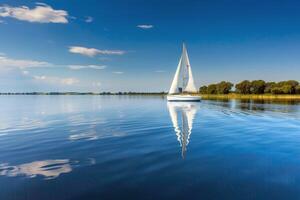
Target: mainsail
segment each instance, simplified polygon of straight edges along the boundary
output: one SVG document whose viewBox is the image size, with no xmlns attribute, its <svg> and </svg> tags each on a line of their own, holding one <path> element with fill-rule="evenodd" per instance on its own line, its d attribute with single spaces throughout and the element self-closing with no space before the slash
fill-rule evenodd
<svg viewBox="0 0 300 200">
<path fill-rule="evenodd" d="M 194 81 L 190 64 L 189 59 L 185 45 L 184 43 L 183 45 L 183 49 L 181 57 L 178 64 L 177 68 L 171 87 L 169 91 L 169 94 L 173 94 L 183 92 L 189 92 L 193 93 L 198 91 L 197 90 Z M 181 79 L 182 77 L 182 81 L 180 81 Z M 180 89 L 181 87 L 181 91 Z"/>
</svg>

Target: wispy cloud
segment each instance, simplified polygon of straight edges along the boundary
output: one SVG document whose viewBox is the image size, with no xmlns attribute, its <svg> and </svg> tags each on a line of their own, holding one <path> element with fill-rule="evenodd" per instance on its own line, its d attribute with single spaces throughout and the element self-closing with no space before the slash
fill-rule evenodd
<svg viewBox="0 0 300 200">
<path fill-rule="evenodd" d="M 33 79 L 38 81 L 42 81 L 47 83 L 50 84 L 56 84 L 69 85 L 73 85 L 80 82 L 79 81 L 79 80 L 75 78 L 72 77 L 68 78 L 63 78 L 51 76 L 47 76 L 41 75 L 43 76 L 33 76 Z"/>
<path fill-rule="evenodd" d="M 94 22 L 92 21 L 94 20 L 93 17 L 89 16 L 88 16 L 85 18 L 85 22 L 88 23 Z"/>
<path fill-rule="evenodd" d="M 96 87 L 100 87 L 102 85 L 101 82 L 92 82 L 92 86 Z"/>
<path fill-rule="evenodd" d="M 159 73 L 164 73 L 166 71 L 162 70 L 157 70 L 154 72 Z"/>
<path fill-rule="evenodd" d="M 1 55 L 0 53 L 0 68 L 18 68 L 22 69 L 26 68 L 41 67 L 45 67 L 52 66 L 52 64 L 47 62 L 31 60 L 27 60 L 15 59 L 9 58 L 4 55 Z"/>
<path fill-rule="evenodd" d="M 79 82 L 79 80 L 75 78 L 63 78 L 59 80 L 61 81 L 60 82 L 65 85 L 71 85 L 75 84 Z"/>
<path fill-rule="evenodd" d="M 72 70 L 88 69 L 92 69 L 101 70 L 107 68 L 107 66 L 103 65 L 69 65 L 68 68 Z"/>
<path fill-rule="evenodd" d="M 25 70 L 21 72 L 25 75 L 28 75 L 29 73 L 30 72 Z"/>
<path fill-rule="evenodd" d="M 145 29 L 150 29 L 154 27 L 153 25 L 147 24 L 140 24 L 142 25 L 137 25 L 138 28 Z"/>
<path fill-rule="evenodd" d="M 111 73 L 118 74 L 123 74 L 125 72 L 119 71 L 114 71 Z"/>
<path fill-rule="evenodd" d="M 97 55 L 122 55 L 126 52 L 125 51 L 119 50 L 101 50 L 94 48 L 90 48 L 78 46 L 73 46 L 69 47 L 69 52 L 77 54 L 80 54 L 86 56 L 93 57 Z"/>
<path fill-rule="evenodd" d="M 4 53 L 0 53 L 0 69 L 21 69 L 23 72 L 23 74 L 27 74 L 30 73 L 26 70 L 24 69 L 35 68 L 49 67 L 56 68 L 54 67 L 59 68 L 63 67 L 64 68 L 68 68 L 72 70 L 91 69 L 98 70 L 102 70 L 108 67 L 105 65 L 76 65 L 78 64 L 70 65 L 62 65 L 54 64 L 42 61 L 19 59 L 15 59 L 7 57 Z"/>
<path fill-rule="evenodd" d="M 68 23 L 68 12 L 64 10 L 56 10 L 54 9 L 50 6 L 46 4 L 42 3 L 37 3 L 37 7 L 30 9 L 30 8 L 26 6 L 15 7 L 7 6 L 9 5 L 0 6 L 0 17 L 9 17 L 24 21 L 42 23 Z"/>
</svg>

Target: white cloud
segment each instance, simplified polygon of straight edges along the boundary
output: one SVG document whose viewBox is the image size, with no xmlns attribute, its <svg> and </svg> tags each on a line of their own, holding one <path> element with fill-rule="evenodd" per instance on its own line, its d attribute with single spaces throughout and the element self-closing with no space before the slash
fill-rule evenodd
<svg viewBox="0 0 300 200">
<path fill-rule="evenodd" d="M 85 20 L 86 23 L 90 23 L 93 22 L 94 18 L 93 20 L 93 17 L 89 16 L 87 16 Z"/>
<path fill-rule="evenodd" d="M 118 74 L 123 74 L 125 72 L 119 71 L 114 71 L 111 73 Z"/>
<path fill-rule="evenodd" d="M 73 85 L 80 82 L 79 81 L 79 80 L 75 78 L 63 78 L 50 76 L 46 76 L 42 75 L 43 76 L 33 76 L 34 79 L 38 81 L 43 81 L 50 84 L 56 84 L 69 85 Z"/>
<path fill-rule="evenodd" d="M 42 3 L 37 3 L 37 7 L 30 9 L 30 8 L 26 6 L 15 7 L 7 6 L 9 5 L 0 6 L 0 17 L 9 17 L 24 21 L 42 23 L 68 23 L 68 12 L 64 10 L 55 10 L 50 6 L 46 4 Z"/>
<path fill-rule="evenodd" d="M 39 80 L 45 80 L 46 78 L 46 76 L 33 76 L 34 79 Z"/>
<path fill-rule="evenodd" d="M 69 67 L 68 65 L 69 69 L 73 70 L 88 69 L 92 69 L 101 70 L 106 68 L 108 66 L 102 65 L 69 65 Z"/>
<path fill-rule="evenodd" d="M 29 73 L 29 72 L 25 70 L 26 71 L 22 71 L 22 72 L 24 75 L 28 75 Z"/>
<path fill-rule="evenodd" d="M 80 81 L 74 78 L 64 78 L 60 80 L 61 83 L 65 85 L 73 85 L 79 82 Z"/>
<path fill-rule="evenodd" d="M 143 24 L 141 25 L 137 25 L 138 28 L 145 29 L 150 29 L 154 27 L 153 25 Z"/>
<path fill-rule="evenodd" d="M 125 51 L 119 50 L 101 50 L 94 48 L 89 48 L 78 46 L 73 46 L 69 47 L 69 52 L 77 54 L 85 55 L 86 56 L 93 57 L 97 55 L 122 55 L 126 52 Z"/>
<path fill-rule="evenodd" d="M 3 55 L 0 55 L 0 68 L 20 68 L 20 69 L 36 67 L 47 67 L 53 65 L 47 62 L 40 61 L 28 60 L 12 59 L 7 57 Z"/>
<path fill-rule="evenodd" d="M 159 73 L 164 73 L 166 71 L 162 70 L 157 70 L 154 72 Z"/>
<path fill-rule="evenodd" d="M 23 74 L 26 75 L 30 72 L 24 70 L 30 68 L 50 67 L 58 67 L 62 65 L 52 64 L 47 62 L 41 61 L 31 60 L 15 59 L 7 57 L 4 53 L 0 53 L 0 69 L 21 69 Z M 105 65 L 68 65 L 64 67 L 66 67 L 72 70 L 88 69 L 101 70 L 102 70 L 108 67 Z"/>
</svg>

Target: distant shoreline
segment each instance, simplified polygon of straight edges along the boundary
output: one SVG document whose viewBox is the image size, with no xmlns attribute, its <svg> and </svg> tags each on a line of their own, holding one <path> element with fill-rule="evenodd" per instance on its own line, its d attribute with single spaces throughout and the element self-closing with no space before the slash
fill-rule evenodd
<svg viewBox="0 0 300 200">
<path fill-rule="evenodd" d="M 298 94 L 282 94 L 278 95 L 272 94 L 241 94 L 231 93 L 229 94 L 199 94 L 202 98 L 203 99 L 209 100 L 218 99 L 234 99 L 251 100 L 300 100 L 300 95 Z"/>
<path fill-rule="evenodd" d="M 6 92 L 8 93 L 0 93 L 0 95 L 7 95 L 5 96 L 12 95 L 165 95 L 168 93 L 160 92 L 122 92 L 103 92 L 99 93 L 91 92 L 14 92 L 16 93 L 10 92 Z"/>
<path fill-rule="evenodd" d="M 240 94 L 236 93 L 222 94 L 202 94 L 198 93 L 192 95 L 199 95 L 204 100 L 215 100 L 219 99 L 221 100 L 232 99 L 253 100 L 300 100 L 300 95 L 298 94 L 281 94 L 277 95 L 273 94 Z M 105 96 L 133 96 L 137 95 L 146 96 L 165 96 L 168 94 L 163 92 L 158 93 L 152 92 L 154 93 L 140 92 L 119 92 L 115 93 L 111 92 L 103 92 L 99 93 L 87 92 L 37 92 L 30 92 L 28 93 L 0 93 L 0 96 L 19 95 L 25 95 L 23 96 L 30 95 L 93 95 L 98 96 L 96 95 Z"/>
</svg>

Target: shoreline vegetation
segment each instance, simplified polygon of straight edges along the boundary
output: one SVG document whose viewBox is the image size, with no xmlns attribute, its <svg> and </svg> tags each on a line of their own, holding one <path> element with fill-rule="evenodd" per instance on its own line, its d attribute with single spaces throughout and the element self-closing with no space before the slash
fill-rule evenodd
<svg viewBox="0 0 300 200">
<path fill-rule="evenodd" d="M 218 83 L 203 86 L 199 88 L 199 93 L 203 99 L 234 99 L 271 100 L 300 100 L 300 85 L 298 81 L 292 80 L 276 82 L 267 82 L 263 80 L 255 80 L 251 81 L 245 80 L 234 85 L 234 84 L 230 82 L 222 81 Z"/>
<path fill-rule="evenodd" d="M 277 82 L 266 82 L 262 80 L 255 80 L 251 81 L 245 80 L 234 85 L 234 84 L 230 82 L 222 81 L 218 83 L 203 86 L 199 88 L 199 92 L 192 95 L 198 95 L 202 97 L 202 99 L 212 99 L 210 100 L 218 99 L 222 100 L 230 99 L 253 100 L 300 100 L 300 85 L 298 81 L 292 80 Z M 163 96 L 167 95 L 167 92 L 4 92 L 0 93 L 0 95 L 148 95 Z"/>
<path fill-rule="evenodd" d="M 300 95 L 294 94 L 290 95 L 282 94 L 278 95 L 270 94 L 244 94 L 230 93 L 228 94 L 200 94 L 201 98 L 205 100 L 226 100 L 230 99 L 247 100 L 300 100 Z"/>
</svg>

